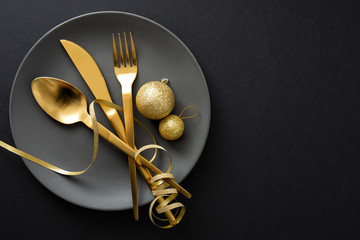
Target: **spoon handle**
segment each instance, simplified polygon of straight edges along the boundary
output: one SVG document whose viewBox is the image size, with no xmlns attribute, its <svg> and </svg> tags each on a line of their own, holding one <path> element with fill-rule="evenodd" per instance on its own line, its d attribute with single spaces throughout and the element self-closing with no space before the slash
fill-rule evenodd
<svg viewBox="0 0 360 240">
<path fill-rule="evenodd" d="M 122 151 L 129 156 L 133 158 L 135 157 L 135 153 L 134 149 L 133 149 L 123 141 L 110 131 L 99 123 L 98 124 L 98 129 L 99 135 L 111 143 Z M 162 174 L 163 172 L 151 163 L 146 159 L 143 156 L 139 155 L 139 160 L 142 166 L 148 169 L 155 174 Z M 191 198 L 191 194 L 171 178 L 165 178 L 163 180 L 179 191 L 181 194 L 188 198 Z M 90 116 L 84 120 L 83 123 L 88 127 L 93 130 L 93 127 Z"/>
</svg>

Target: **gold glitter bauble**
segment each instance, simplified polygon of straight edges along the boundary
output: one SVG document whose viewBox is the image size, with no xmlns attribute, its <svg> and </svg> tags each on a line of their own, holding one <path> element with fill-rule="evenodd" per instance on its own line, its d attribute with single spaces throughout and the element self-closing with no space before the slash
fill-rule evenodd
<svg viewBox="0 0 360 240">
<path fill-rule="evenodd" d="M 184 123 L 180 117 L 176 115 L 170 114 L 172 115 L 168 115 L 167 117 L 160 121 L 159 127 L 159 131 L 162 137 L 168 140 L 176 140 L 181 137 L 184 131 Z"/>
<path fill-rule="evenodd" d="M 167 85 L 165 81 L 153 81 L 145 84 L 140 88 L 136 96 L 136 104 L 137 108 L 142 115 L 147 118 L 154 120 L 158 120 L 163 118 L 170 114 L 174 106 L 175 102 L 175 97 L 173 92 L 169 86 Z"/>
</svg>

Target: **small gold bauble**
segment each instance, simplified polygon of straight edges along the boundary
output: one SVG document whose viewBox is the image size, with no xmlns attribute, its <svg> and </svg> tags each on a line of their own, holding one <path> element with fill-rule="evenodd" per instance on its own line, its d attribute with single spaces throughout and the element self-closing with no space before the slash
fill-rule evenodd
<svg viewBox="0 0 360 240">
<path fill-rule="evenodd" d="M 136 105 L 140 113 L 145 117 L 154 120 L 158 120 L 163 118 L 169 114 L 172 110 L 174 106 L 175 102 L 175 97 L 173 92 L 169 86 L 168 86 L 166 81 L 153 81 L 145 84 L 140 88 L 136 96 Z"/>
<path fill-rule="evenodd" d="M 184 130 L 184 123 L 180 117 L 176 115 L 171 114 L 167 116 L 167 117 L 160 121 L 159 127 L 159 131 L 162 137 L 168 140 L 176 140 L 180 138 L 183 134 Z"/>
</svg>

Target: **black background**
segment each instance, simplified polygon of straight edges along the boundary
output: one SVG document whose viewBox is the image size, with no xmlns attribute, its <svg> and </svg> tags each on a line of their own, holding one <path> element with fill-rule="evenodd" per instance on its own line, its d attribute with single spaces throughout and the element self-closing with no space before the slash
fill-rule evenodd
<svg viewBox="0 0 360 240">
<path fill-rule="evenodd" d="M 179 37 L 190 49 L 202 67 L 210 92 L 212 108 L 211 126 L 207 143 L 199 161 L 182 185 L 193 194 L 192 200 L 180 199 L 187 207 L 186 215 L 179 225 L 169 230 L 161 230 L 152 225 L 147 216 L 148 206 L 140 207 L 140 220 L 136 223 L 132 218 L 132 211 L 104 212 L 85 209 L 66 202 L 45 189 L 29 172 L 20 158 L 4 150 L 0 150 L 0 238 L 5 239 L 138 239 L 192 239 L 197 237 L 211 239 L 360 239 L 360 206 L 360 4 L 356 1 L 235 0 L 229 1 L 193 1 L 105 0 L 9 1 L 1 0 L 0 5 L 0 139 L 13 145 L 9 121 L 8 107 L 12 83 L 19 65 L 29 49 L 46 32 L 67 19 L 90 12 L 105 10 L 125 11 L 141 15 L 160 23 Z"/>
</svg>

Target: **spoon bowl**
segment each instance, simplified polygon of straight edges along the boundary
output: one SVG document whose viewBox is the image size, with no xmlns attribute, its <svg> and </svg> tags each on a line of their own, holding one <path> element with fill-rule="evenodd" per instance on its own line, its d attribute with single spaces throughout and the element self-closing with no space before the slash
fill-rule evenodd
<svg viewBox="0 0 360 240">
<path fill-rule="evenodd" d="M 36 100 L 42 109 L 50 116 L 56 120 L 64 124 L 72 124 L 81 121 L 86 117 L 87 113 L 87 104 L 86 99 L 84 95 L 81 91 L 71 84 L 59 79 L 47 77 L 41 77 L 34 79 L 31 86 L 33 94 Z"/>
</svg>

